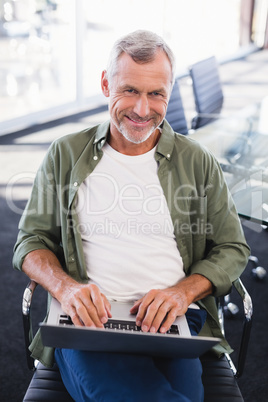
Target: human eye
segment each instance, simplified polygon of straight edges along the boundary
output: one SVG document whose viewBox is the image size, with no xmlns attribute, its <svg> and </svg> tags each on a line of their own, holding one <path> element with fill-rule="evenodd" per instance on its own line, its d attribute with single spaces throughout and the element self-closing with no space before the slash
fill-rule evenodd
<svg viewBox="0 0 268 402">
<path fill-rule="evenodd" d="M 154 91 L 150 93 L 151 96 L 156 97 L 162 97 L 163 95 L 158 91 Z"/>
<path fill-rule="evenodd" d="M 135 94 L 138 92 L 133 88 L 127 88 L 123 91 L 127 94 Z"/>
<path fill-rule="evenodd" d="M 137 90 L 134 88 L 128 86 L 124 86 L 126 87 L 122 88 L 122 91 L 127 95 L 132 95 L 137 93 Z"/>
</svg>

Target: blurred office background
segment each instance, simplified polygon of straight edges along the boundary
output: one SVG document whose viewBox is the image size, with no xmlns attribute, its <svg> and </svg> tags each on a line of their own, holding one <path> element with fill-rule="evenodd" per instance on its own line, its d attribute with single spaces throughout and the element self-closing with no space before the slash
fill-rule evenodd
<svg viewBox="0 0 268 402">
<path fill-rule="evenodd" d="M 114 41 L 121 35 L 140 28 L 152 30 L 164 37 L 174 51 L 177 59 L 177 74 L 181 74 L 189 65 L 203 58 L 215 55 L 220 62 L 241 52 L 256 47 L 261 48 L 267 45 L 267 0 L 102 0 L 94 1 L 77 0 L 0 0 L 0 135 L 23 127 L 93 107 L 105 102 L 100 93 L 100 73 L 106 66 L 109 51 Z"/>
<path fill-rule="evenodd" d="M 13 246 L 16 239 L 18 222 L 29 195 L 35 173 L 51 141 L 60 136 L 88 127 L 107 118 L 106 100 L 101 93 L 100 84 L 101 71 L 105 68 L 111 46 L 119 36 L 137 29 L 149 29 L 163 36 L 175 52 L 177 60 L 177 75 L 180 79 L 185 111 L 190 120 L 194 111 L 192 87 L 187 70 L 188 66 L 214 54 L 220 64 L 220 74 L 225 95 L 224 110 L 232 113 L 268 95 L 268 0 L 69 0 L 0 0 L 0 211 L 1 215 L 0 238 L 0 290 L 2 310 L 0 333 L 0 402 L 17 402 L 21 401 L 32 376 L 26 365 L 20 307 L 23 291 L 28 281 L 25 276 L 13 270 L 11 264 Z M 265 313 L 268 308 L 267 280 L 259 281 L 252 278 L 250 265 L 243 275 L 243 280 L 252 296 L 255 310 L 251 341 L 244 376 L 238 381 L 246 402 L 267 402 L 267 338 L 268 325 Z M 258 256 L 261 265 L 267 268 L 267 241 L 268 231 L 251 222 L 243 222 L 245 233 L 254 255 Z M 36 324 L 40 319 L 40 312 L 45 310 L 46 296 L 39 287 L 37 299 Z M 227 320 L 232 346 L 237 349 L 236 317 Z"/>
</svg>

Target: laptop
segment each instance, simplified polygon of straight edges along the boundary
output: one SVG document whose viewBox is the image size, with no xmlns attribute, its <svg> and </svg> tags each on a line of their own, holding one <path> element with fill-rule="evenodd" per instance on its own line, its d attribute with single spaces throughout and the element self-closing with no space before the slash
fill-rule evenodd
<svg viewBox="0 0 268 402">
<path fill-rule="evenodd" d="M 45 346 L 60 348 L 67 348 L 98 352 L 128 353 L 135 354 L 143 354 L 153 356 L 169 357 L 192 358 L 199 357 L 221 341 L 219 338 L 204 337 L 198 336 L 191 336 L 187 321 L 185 316 L 178 317 L 175 321 L 167 334 L 142 332 L 140 328 L 136 326 L 135 316 L 129 313 L 132 304 L 127 302 L 111 302 L 111 307 L 112 319 L 109 319 L 104 328 L 77 327 L 73 325 L 70 319 L 63 311 L 59 302 L 53 297 L 47 322 L 40 324 L 42 341 Z"/>
</svg>

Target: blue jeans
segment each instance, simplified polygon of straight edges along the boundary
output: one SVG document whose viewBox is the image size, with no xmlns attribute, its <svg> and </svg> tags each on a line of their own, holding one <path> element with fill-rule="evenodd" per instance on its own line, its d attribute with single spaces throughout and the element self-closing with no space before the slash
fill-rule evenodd
<svg viewBox="0 0 268 402">
<path fill-rule="evenodd" d="M 60 370 L 63 381 L 69 393 L 76 402 L 89 401 L 120 402 L 146 402 L 150 400 L 157 402 L 175 401 L 188 402 L 199 402 L 203 401 L 202 367 L 199 359 L 160 358 L 141 355 L 107 353 L 82 351 L 69 349 L 55 349 L 55 358 Z M 199 332 L 205 320 L 206 314 L 203 310 L 192 310 L 187 313 L 187 317 L 192 334 Z"/>
</svg>

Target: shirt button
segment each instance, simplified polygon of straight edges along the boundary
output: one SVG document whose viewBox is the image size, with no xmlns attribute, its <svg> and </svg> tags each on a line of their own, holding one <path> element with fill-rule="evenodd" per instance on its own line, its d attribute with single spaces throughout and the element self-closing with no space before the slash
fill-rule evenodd
<svg viewBox="0 0 268 402">
<path fill-rule="evenodd" d="M 71 262 L 74 262 L 75 260 L 74 256 L 73 258 L 72 256 L 70 259 Z"/>
<path fill-rule="evenodd" d="M 78 186 L 78 182 L 76 182 L 78 181 L 74 182 L 74 187 L 77 187 Z"/>
<path fill-rule="evenodd" d="M 170 158 L 170 154 L 167 154 L 167 158 L 169 159 Z"/>
<path fill-rule="evenodd" d="M 95 155 L 93 158 L 93 160 L 98 160 L 98 156 Z"/>
</svg>

